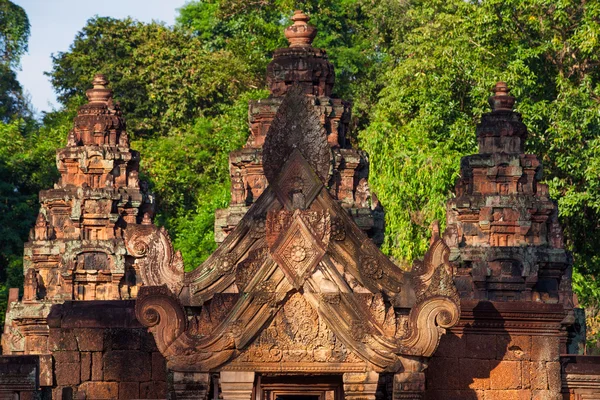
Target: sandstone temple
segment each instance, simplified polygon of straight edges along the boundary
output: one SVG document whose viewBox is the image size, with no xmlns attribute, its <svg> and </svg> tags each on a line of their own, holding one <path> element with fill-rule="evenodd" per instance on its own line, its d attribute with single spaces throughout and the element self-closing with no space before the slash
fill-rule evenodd
<svg viewBox="0 0 600 400">
<path fill-rule="evenodd" d="M 11 289 L 2 339 L 0 366 L 0 399 L 218 399 L 229 400 L 540 399 L 600 399 L 600 357 L 578 355 L 577 315 L 571 285 L 572 259 L 564 247 L 557 207 L 541 180 L 542 166 L 537 156 L 523 153 L 528 131 L 514 107 L 515 99 L 502 81 L 493 88 L 489 113 L 483 115 L 475 133 L 480 152 L 463 158 L 454 197 L 447 201 L 446 231 L 433 224 L 430 247 L 423 260 L 416 260 L 408 272 L 398 266 L 378 249 L 384 233 L 384 210 L 369 188 L 368 157 L 348 141 L 351 104 L 334 96 L 334 69 L 324 50 L 311 46 L 316 33 L 305 14 L 297 10 L 285 32 L 290 47 L 276 50 L 266 72 L 270 97 L 249 103 L 249 137 L 245 147 L 230 154 L 231 206 L 216 212 L 215 229 L 216 251 L 192 272 L 184 272 L 182 256 L 174 250 L 167 231 L 154 225 L 155 200 L 139 176 L 140 154 L 130 148 L 124 117 L 104 75 L 96 75 L 63 147 L 56 152 L 60 181 L 40 194 L 40 211 L 24 250 L 24 290 Z"/>
</svg>

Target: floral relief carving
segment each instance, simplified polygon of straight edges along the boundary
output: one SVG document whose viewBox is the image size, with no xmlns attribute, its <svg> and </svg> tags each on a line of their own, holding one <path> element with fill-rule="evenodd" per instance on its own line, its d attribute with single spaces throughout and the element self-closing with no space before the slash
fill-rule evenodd
<svg viewBox="0 0 600 400">
<path fill-rule="evenodd" d="M 242 351 L 239 357 L 235 360 L 233 364 L 254 363 L 287 362 L 315 362 L 322 363 L 345 362 L 355 362 L 359 361 L 339 340 L 335 335 L 319 317 L 316 311 L 300 293 L 295 293 L 278 312 L 271 323 L 248 348 Z"/>
<path fill-rule="evenodd" d="M 360 257 L 360 271 L 365 274 L 369 278 L 377 280 L 383 278 L 383 268 L 375 257 L 366 255 Z"/>
<path fill-rule="evenodd" d="M 236 265 L 237 258 L 232 254 L 223 254 L 218 257 L 216 268 L 220 274 L 229 274 L 233 272 Z"/>
</svg>

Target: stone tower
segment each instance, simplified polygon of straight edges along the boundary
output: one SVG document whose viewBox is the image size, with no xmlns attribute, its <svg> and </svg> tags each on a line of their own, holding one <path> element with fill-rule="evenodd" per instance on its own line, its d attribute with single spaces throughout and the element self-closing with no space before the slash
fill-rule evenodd
<svg viewBox="0 0 600 400">
<path fill-rule="evenodd" d="M 316 29 L 308 24 L 309 17 L 297 10 L 292 18 L 294 23 L 284 31 L 291 46 L 275 50 L 272 61 L 267 68 L 267 83 L 271 94 L 267 99 L 250 101 L 249 114 L 250 135 L 244 148 L 232 152 L 229 159 L 231 180 L 231 199 L 230 208 L 216 211 L 215 238 L 218 243 L 222 242 L 227 234 L 232 230 L 268 185 L 263 168 L 263 146 L 265 138 L 279 107 L 288 91 L 294 85 L 300 86 L 319 116 L 320 122 L 327 133 L 327 140 L 335 156 L 332 175 L 328 185 L 330 192 L 353 217 L 359 226 L 378 244 L 383 241 L 383 212 L 374 194 L 371 194 L 367 181 L 368 173 L 368 161 L 363 153 L 351 147 L 347 136 L 351 112 L 350 104 L 334 96 L 333 89 L 335 78 L 334 68 L 324 50 L 312 47 L 312 42 L 316 34 Z"/>
<path fill-rule="evenodd" d="M 499 82 L 494 89 L 494 94 L 489 100 L 493 112 L 484 114 L 476 132 L 480 153 L 462 158 L 461 176 L 456 185 L 456 197 L 448 202 L 447 220 L 448 224 L 447 236 L 457 268 L 456 283 L 462 298 L 497 301 L 531 301 L 555 304 L 560 303 L 572 308 L 570 276 L 571 259 L 564 248 L 562 230 L 558 221 L 558 210 L 555 202 L 550 199 L 547 185 L 541 183 L 542 165 L 534 154 L 524 154 L 524 146 L 527 136 L 527 129 L 521 120 L 521 115 L 513 111 L 515 98 L 511 96 L 505 83 Z"/>
<path fill-rule="evenodd" d="M 453 267 L 454 282 L 461 298 L 461 320 L 442 341 L 427 370 L 427 399 L 494 398 L 563 399 L 561 391 L 567 387 L 567 378 L 561 376 L 560 355 L 566 353 L 567 329 L 573 324 L 571 277 L 571 256 L 564 250 L 562 230 L 558 222 L 557 205 L 550 199 L 547 186 L 541 183 L 542 167 L 536 156 L 523 153 L 528 131 L 519 114 L 513 111 L 515 101 L 505 83 L 498 81 L 489 100 L 492 111 L 483 115 L 476 129 L 479 153 L 462 158 L 460 177 L 456 184 L 456 197 L 447 202 L 447 228 L 443 236 L 450 249 L 449 260 Z"/>
<path fill-rule="evenodd" d="M 169 261 L 175 256 L 166 233 L 152 225 L 153 200 L 144 183 L 139 180 L 139 153 L 131 150 L 124 120 L 118 104 L 113 101 L 106 77 L 99 74 L 94 77 L 93 88 L 86 92 L 88 103 L 82 106 L 74 120 L 74 128 L 69 132 L 66 147 L 58 150 L 56 158 L 60 179 L 53 189 L 42 191 L 39 196 L 41 206 L 36 222 L 24 251 L 24 269 L 25 281 L 22 301 L 17 302 L 17 294 L 13 292 L 7 313 L 2 345 L 4 354 L 46 353 L 48 329 L 46 318 L 52 305 L 69 300 L 122 300 L 135 298 L 144 278 L 140 270 L 146 255 L 146 246 L 135 239 L 143 232 L 158 235 L 155 239 L 162 239 Z"/>
</svg>

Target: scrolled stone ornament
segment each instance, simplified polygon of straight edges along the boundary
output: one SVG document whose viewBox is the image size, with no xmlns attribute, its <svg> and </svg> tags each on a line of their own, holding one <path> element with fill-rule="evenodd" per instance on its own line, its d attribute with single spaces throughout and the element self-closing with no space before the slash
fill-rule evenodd
<svg viewBox="0 0 600 400">
<path fill-rule="evenodd" d="M 175 296 L 165 284 L 161 286 L 142 286 L 139 291 L 135 306 L 135 311 L 136 317 L 141 324 L 147 327 L 153 334 L 158 348 L 162 353 L 187 329 L 187 319 L 183 308 Z"/>
</svg>

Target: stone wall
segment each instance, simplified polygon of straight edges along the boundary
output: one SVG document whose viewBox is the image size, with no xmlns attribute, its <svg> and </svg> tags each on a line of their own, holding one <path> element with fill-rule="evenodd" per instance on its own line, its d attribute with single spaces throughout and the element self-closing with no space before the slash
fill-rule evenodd
<svg viewBox="0 0 600 400">
<path fill-rule="evenodd" d="M 458 325 L 442 338 L 438 349 L 430 361 L 426 374 L 427 383 L 426 400 L 477 399 L 494 400 L 507 399 L 562 399 L 561 388 L 561 366 L 558 354 L 564 351 L 560 322 L 564 314 L 561 305 L 521 302 L 506 303 L 469 301 L 462 300 L 461 304 L 462 318 Z"/>
<path fill-rule="evenodd" d="M 87 302 L 69 302 L 54 306 L 48 319 L 50 329 L 48 342 L 53 361 L 52 398 L 103 399 L 146 399 L 166 397 L 166 367 L 164 359 L 156 347 L 153 337 L 135 320 L 134 301 L 89 301 Z"/>
</svg>

